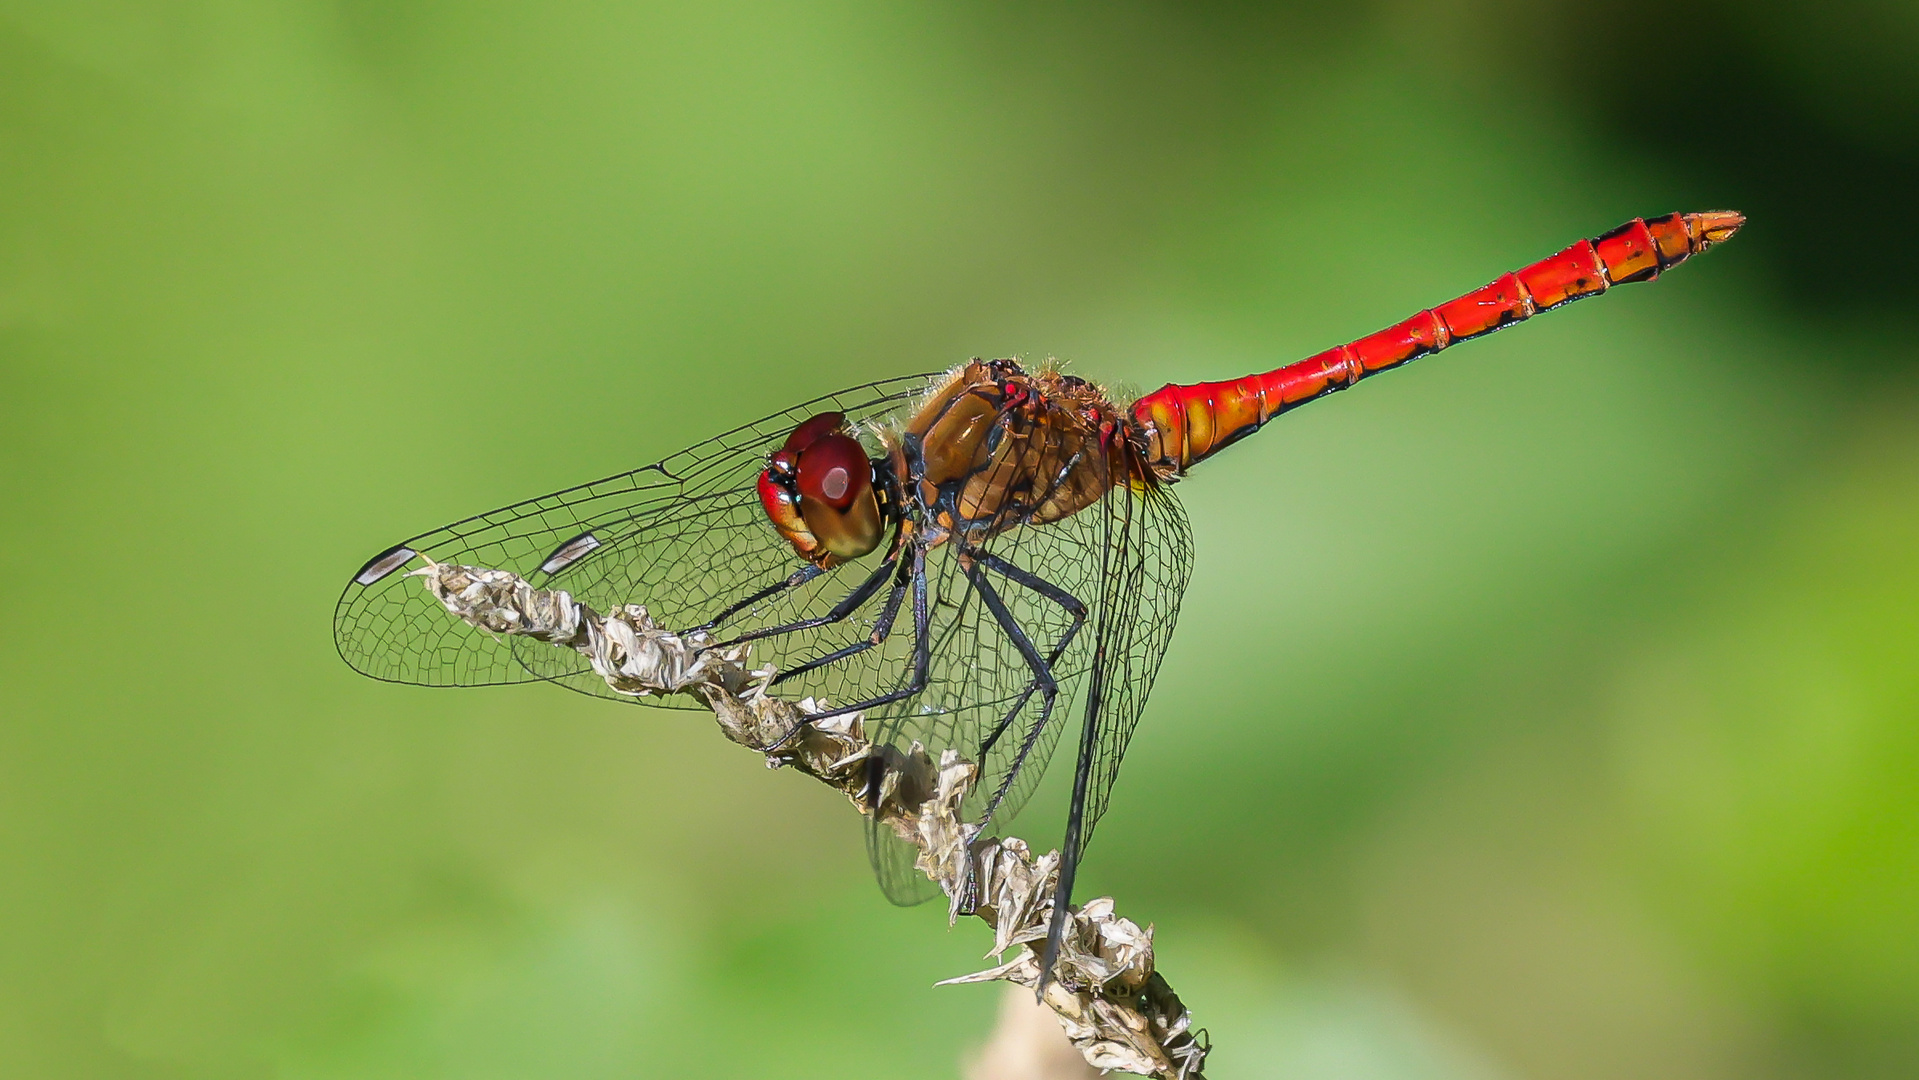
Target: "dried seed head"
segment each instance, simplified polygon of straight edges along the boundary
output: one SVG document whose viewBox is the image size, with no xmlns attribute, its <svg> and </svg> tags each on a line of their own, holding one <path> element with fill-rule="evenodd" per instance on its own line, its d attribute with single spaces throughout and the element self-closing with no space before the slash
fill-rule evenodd
<svg viewBox="0 0 1919 1080">
<path fill-rule="evenodd" d="M 525 636 L 582 653 L 611 689 L 632 696 L 690 694 L 710 708 L 727 738 L 750 748 L 776 747 L 767 764 L 799 770 L 843 791 L 859 808 L 920 849 L 916 867 L 945 890 L 954 919 L 971 885 L 977 915 L 993 929 L 993 957 L 1017 950 L 1012 960 L 938 985 L 1002 980 L 1037 988 L 1059 862 L 1057 851 L 1036 858 L 1017 837 L 980 841 L 961 809 L 978 769 L 950 748 L 936 761 L 917 742 L 905 750 L 869 741 L 858 713 L 808 721 L 824 706 L 810 699 L 792 703 L 767 694 L 774 670 L 748 670 L 749 646 L 717 647 L 703 634 L 683 635 L 661 628 L 639 603 L 602 615 L 562 591 L 537 589 L 510 572 L 430 562 L 414 573 L 454 616 L 491 633 Z M 1055 972 L 1041 996 L 1089 1065 L 1101 1070 L 1122 1070 L 1177 1080 L 1198 1080 L 1209 1046 L 1189 1030 L 1191 1018 L 1154 966 L 1151 930 L 1117 915 L 1111 898 L 1099 898 L 1070 911 Z M 578 561 L 598 546 L 588 533 L 559 548 L 548 560 Z M 414 554 L 390 563 L 396 548 L 361 573 L 389 574 Z"/>
</svg>

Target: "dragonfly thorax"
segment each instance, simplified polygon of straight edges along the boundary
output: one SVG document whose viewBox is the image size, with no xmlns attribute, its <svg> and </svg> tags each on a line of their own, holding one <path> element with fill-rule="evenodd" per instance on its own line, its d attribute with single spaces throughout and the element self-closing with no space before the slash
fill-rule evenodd
<svg viewBox="0 0 1919 1080">
<path fill-rule="evenodd" d="M 884 536 L 885 522 L 875 484 L 875 466 L 859 442 L 847 432 L 844 415 L 836 412 L 812 417 L 794 429 L 782 449 L 774 453 L 758 481 L 759 498 L 770 522 L 803 558 L 827 569 L 875 550 Z"/>
<path fill-rule="evenodd" d="M 972 361 L 951 373 L 905 424 L 902 442 L 909 448 L 901 485 L 915 493 L 934 533 L 948 532 L 983 539 L 1018 525 L 1042 525 L 1064 519 L 1100 501 L 1118 480 L 1139 473 L 1127 419 L 1093 383 L 1050 368 L 1028 373 L 1013 360 Z"/>
</svg>

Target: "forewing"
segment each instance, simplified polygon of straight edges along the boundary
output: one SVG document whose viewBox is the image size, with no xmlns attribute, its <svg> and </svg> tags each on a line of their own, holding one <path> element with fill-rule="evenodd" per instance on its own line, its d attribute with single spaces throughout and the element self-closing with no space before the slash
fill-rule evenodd
<svg viewBox="0 0 1919 1080">
<path fill-rule="evenodd" d="M 931 375 L 915 375 L 869 384 L 814 399 L 729 431 L 648 466 L 480 514 L 403 541 L 375 557 L 348 583 L 335 610 L 335 638 L 340 655 L 355 669 L 375 679 L 429 686 L 478 686 L 546 679 L 623 701 L 637 700 L 608 690 L 576 652 L 520 640 L 520 663 L 512 646 L 451 616 L 407 571 L 419 557 L 515 572 L 539 587 L 565 588 L 600 610 L 627 602 L 647 603 L 668 626 L 702 622 L 691 613 L 714 607 L 713 598 L 742 596 L 776 567 L 783 577 L 804 564 L 762 517 L 754 488 L 767 456 L 801 421 L 823 412 L 841 411 L 857 424 L 882 418 L 923 393 Z M 824 594 L 816 587 L 805 597 L 788 597 L 789 607 Z"/>
</svg>

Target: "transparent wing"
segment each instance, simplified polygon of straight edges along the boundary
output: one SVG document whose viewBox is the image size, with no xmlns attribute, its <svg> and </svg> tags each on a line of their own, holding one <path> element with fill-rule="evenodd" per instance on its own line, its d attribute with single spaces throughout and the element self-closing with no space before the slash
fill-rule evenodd
<svg viewBox="0 0 1919 1080">
<path fill-rule="evenodd" d="M 1046 944 L 1040 961 L 1043 988 L 1059 956 L 1078 865 L 1104 812 L 1125 751 L 1174 628 L 1178 604 L 1190 572 L 1190 535 L 1169 491 L 1136 487 L 1107 502 L 1104 572 L 1095 633 L 1097 642 L 1078 731 L 1078 754 Z"/>
<path fill-rule="evenodd" d="M 1091 681 L 1099 694 L 1097 709 L 1083 721 L 1092 732 L 1090 770 L 1079 845 L 1082 851 L 1105 811 L 1123 757 L 1175 628 L 1181 599 L 1189 580 L 1192 562 L 1192 541 L 1188 521 L 1170 488 L 1136 489 L 1110 497 L 1104 507 L 1107 543 L 1095 652 L 1100 659 Z"/>
<path fill-rule="evenodd" d="M 542 587 L 563 587 L 601 610 L 622 602 L 647 602 L 665 625 L 698 625 L 718 605 L 714 598 L 750 595 L 753 581 L 787 576 L 804 564 L 759 513 L 754 487 L 766 457 L 798 423 L 821 412 L 842 411 L 856 424 L 875 422 L 920 396 L 933 376 L 915 375 L 878 382 L 824 396 L 739 427 L 645 467 L 493 510 L 408 539 L 372 558 L 348 583 L 335 610 L 335 641 L 341 655 L 352 668 L 375 679 L 429 686 L 474 686 L 554 679 L 572 688 L 625 701 L 637 700 L 608 690 L 575 653 L 520 639 L 520 661 L 512 645 L 452 618 L 406 570 L 419 557 L 513 571 Z M 800 594 L 783 596 L 779 608 L 788 612 L 830 600 L 831 573 Z"/>
<path fill-rule="evenodd" d="M 977 823 L 991 804 L 994 830 L 1011 823 L 1041 779 L 1090 666 L 1092 637 L 1086 621 L 1048 597 L 988 570 L 986 579 L 1028 639 L 1043 654 L 1059 653 L 1051 668 L 1059 689 L 1049 711 L 1035 684 L 1033 672 L 981 598 L 953 546 L 934 548 L 927 578 L 932 609 L 932 659 L 927 687 L 921 694 L 869 718 L 868 731 L 876 740 L 906 749 L 917 741 L 936 760 L 949 747 L 982 767 L 962 811 Z M 1101 563 L 1090 510 L 1056 523 L 1018 526 L 984 545 L 994 554 L 1068 596 L 1084 600 L 1095 596 Z M 866 822 L 869 858 L 883 891 L 894 903 L 910 905 L 938 896 L 938 887 L 913 868 L 916 849 L 870 819 Z"/>
<path fill-rule="evenodd" d="M 932 674 L 926 692 L 880 714 L 871 728 L 876 738 L 904 749 L 917 741 L 935 757 L 949 746 L 983 767 L 963 809 L 975 823 L 989 816 L 988 835 L 1008 827 L 1039 783 L 1064 731 L 1071 731 L 1076 745 L 1096 664 L 1105 688 L 1095 726 L 1098 737 L 1091 778 L 1094 792 L 1080 846 L 1102 811 L 1126 745 L 1171 634 L 1192 561 L 1191 537 L 1183 511 L 1170 489 L 1122 489 L 1060 522 L 1019 525 L 982 546 L 1019 576 L 985 569 L 983 576 L 1032 645 L 1049 659 L 1058 692 L 1048 709 L 1029 665 L 988 607 L 952 546 L 938 548 L 928 584 L 935 606 Z M 914 904 L 938 895 L 938 887 L 913 868 L 914 848 L 868 820 L 868 853 L 881 888 L 894 903 Z M 1078 616 L 1051 592 L 1074 598 L 1084 606 Z"/>
</svg>

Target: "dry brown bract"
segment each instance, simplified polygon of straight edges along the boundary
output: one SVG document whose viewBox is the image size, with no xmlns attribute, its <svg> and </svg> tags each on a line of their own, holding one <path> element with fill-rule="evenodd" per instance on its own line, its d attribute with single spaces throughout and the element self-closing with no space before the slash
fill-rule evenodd
<svg viewBox="0 0 1919 1080">
<path fill-rule="evenodd" d="M 748 646 L 716 648 L 704 634 L 684 636 L 656 627 L 644 606 L 631 603 L 603 616 L 561 591 L 538 590 L 508 571 L 432 563 L 415 573 L 452 614 L 494 634 L 516 634 L 579 651 L 613 690 L 636 697 L 690 693 L 712 710 L 727 738 L 748 748 L 781 747 L 766 756 L 770 767 L 793 767 L 834 787 L 920 849 L 917 867 L 953 898 L 948 918 L 956 918 L 970 863 L 979 883 L 975 913 L 994 930 L 994 957 L 1018 950 L 1012 961 L 946 983 L 1004 980 L 1035 988 L 1058 865 L 1056 851 L 1036 858 L 1018 838 L 977 840 L 958 812 L 977 768 L 947 749 L 936 762 L 917 742 L 905 750 L 867 740 L 859 713 L 801 726 L 802 717 L 820 708 L 811 698 L 792 703 L 766 694 L 773 669 L 748 670 Z M 1152 931 L 1115 914 L 1111 898 L 1099 898 L 1076 909 L 1068 923 L 1056 975 L 1042 997 L 1091 1066 L 1180 1080 L 1199 1079 L 1207 1047 L 1190 1029 L 1190 1016 L 1153 964 Z"/>
</svg>

